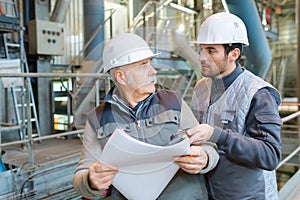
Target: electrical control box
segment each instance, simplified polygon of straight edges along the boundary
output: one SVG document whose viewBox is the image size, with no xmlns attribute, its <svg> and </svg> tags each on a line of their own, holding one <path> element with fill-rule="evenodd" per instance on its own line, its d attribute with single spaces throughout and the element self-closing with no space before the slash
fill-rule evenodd
<svg viewBox="0 0 300 200">
<path fill-rule="evenodd" d="M 29 51 L 28 53 L 32 55 L 63 55 L 64 49 L 64 29 L 63 24 L 49 21 L 37 20 L 31 20 L 28 25 L 28 37 Z"/>
</svg>

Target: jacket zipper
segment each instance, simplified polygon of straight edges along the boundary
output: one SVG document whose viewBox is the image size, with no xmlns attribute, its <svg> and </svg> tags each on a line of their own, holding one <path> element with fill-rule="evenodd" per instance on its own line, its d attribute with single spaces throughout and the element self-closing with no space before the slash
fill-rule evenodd
<svg viewBox="0 0 300 200">
<path fill-rule="evenodd" d="M 139 114 L 140 116 L 140 111 L 143 106 L 143 104 L 141 105 L 140 106 L 137 111 L 135 117 L 137 118 L 135 119 L 137 127 L 140 128 L 141 126 L 140 122 L 140 118 Z"/>
<path fill-rule="evenodd" d="M 205 123 L 207 123 L 212 120 L 210 120 L 211 110 L 211 104 L 209 104 L 207 108 L 206 116 L 207 114 L 206 118 Z"/>
</svg>

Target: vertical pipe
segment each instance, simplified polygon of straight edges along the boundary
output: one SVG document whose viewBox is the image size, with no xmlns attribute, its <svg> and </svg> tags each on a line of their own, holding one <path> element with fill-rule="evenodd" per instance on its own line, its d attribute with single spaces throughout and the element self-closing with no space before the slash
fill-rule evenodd
<svg viewBox="0 0 300 200">
<path fill-rule="evenodd" d="M 33 147 L 32 132 L 31 113 L 31 102 L 30 98 L 31 98 L 30 94 L 30 90 L 29 83 L 30 85 L 30 80 L 31 79 L 27 78 L 25 80 L 25 87 L 26 95 L 25 93 L 26 103 L 26 109 L 27 127 L 27 133 L 29 142 L 28 143 L 28 161 L 30 166 L 33 167 L 34 165 L 33 149 L 31 148 Z"/>
<path fill-rule="evenodd" d="M 30 174 L 33 174 L 34 172 L 34 166 L 35 166 L 34 162 L 33 143 L 32 132 L 31 113 L 31 102 L 30 97 L 31 99 L 30 92 L 30 78 L 28 77 L 26 78 L 25 79 L 25 96 L 26 110 L 27 128 L 28 143 L 27 144 L 28 161 L 28 165 L 30 170 Z M 34 182 L 32 179 L 29 183 L 30 190 L 33 190 L 34 188 Z"/>
<path fill-rule="evenodd" d="M 25 2 L 25 22 L 26 26 L 27 24 L 30 19 L 30 2 L 31 1 L 27 0 Z"/>
<path fill-rule="evenodd" d="M 254 0 L 241 1 L 233 0 L 226 0 L 227 6 L 230 12 L 236 15 L 241 18 L 244 22 L 247 28 L 249 43 L 249 47 L 245 48 L 245 54 L 247 58 L 246 68 L 253 72 L 255 74 L 263 78 L 264 78 L 268 71 L 271 63 L 271 53 L 269 45 L 263 29 L 258 11 Z"/>
<path fill-rule="evenodd" d="M 26 61 L 25 54 L 24 44 L 23 37 L 24 34 L 23 29 L 24 26 L 23 21 L 23 2 L 21 1 L 18 2 L 19 10 L 19 19 L 20 27 L 22 27 L 19 31 L 19 38 L 20 50 L 21 70 L 22 72 L 26 71 L 25 68 Z M 20 133 L 20 139 L 25 139 L 26 132 L 25 127 L 25 112 L 23 95 L 22 94 L 21 101 L 22 102 L 21 105 L 22 105 L 20 109 L 21 109 L 21 116 L 20 116 L 22 120 L 22 125 Z M 23 80 L 26 81 L 26 79 Z M 16 103 L 17 105 L 17 102 Z"/>
<path fill-rule="evenodd" d="M 84 14 L 84 39 L 85 43 L 86 43 L 95 31 L 99 25 L 103 23 L 104 21 L 104 1 L 102 0 L 84 0 L 83 8 Z M 85 55 L 87 55 L 99 44 L 104 40 L 104 31 L 102 28 L 97 34 L 94 39 L 85 50 Z"/>
<path fill-rule="evenodd" d="M 128 0 L 128 15 L 129 21 L 128 19 L 129 23 L 129 27 L 131 27 L 133 24 L 134 18 L 134 14 L 133 3 L 134 5 L 133 0 Z"/>
<path fill-rule="evenodd" d="M 296 1 L 296 20 L 295 18 L 296 24 L 297 40 L 297 89 L 298 103 L 300 103 L 300 34 L 299 36 L 300 32 L 300 5 L 299 1 Z"/>
<path fill-rule="evenodd" d="M 110 20 L 110 27 L 109 25 L 110 29 L 110 38 L 108 39 L 111 39 L 113 35 L 113 17 L 112 19 L 113 10 L 110 10 L 110 18 L 109 16 Z"/>
<path fill-rule="evenodd" d="M 143 12 L 143 37 L 146 41 L 146 12 Z"/>
<path fill-rule="evenodd" d="M 2 90 L 3 90 L 2 86 L 2 82 L 0 82 L 0 92 L 1 90 L 0 99 L 0 121 L 2 121 L 2 101 L 1 101 L 3 97 L 2 92 L 3 94 Z M 1 122 L 0 125 L 0 145 L 2 144 L 2 135 L 1 131 L 2 127 Z M 2 150 L 1 145 L 0 147 L 0 161 L 2 157 Z"/>
<path fill-rule="evenodd" d="M 154 49 L 155 53 L 157 53 L 157 32 L 158 34 L 157 25 L 157 9 L 156 4 L 153 5 L 154 13 L 154 17 L 153 22 L 154 20 L 154 25 L 153 25 L 155 30 L 154 43 L 155 47 L 154 45 L 155 48 Z"/>
<path fill-rule="evenodd" d="M 51 17 L 51 21 L 55 22 L 64 23 L 67 11 L 69 8 L 71 0 L 63 0 L 59 1 L 56 1 L 54 9 Z"/>
<path fill-rule="evenodd" d="M 300 34 L 300 5 L 299 1 L 295 1 L 296 3 L 296 20 L 295 18 L 296 23 L 297 41 L 297 89 L 298 105 L 298 109 L 299 111 L 300 95 Z M 298 138 L 300 144 L 300 128 L 298 131 Z M 300 117 L 298 117 L 298 127 L 300 127 Z M 298 164 L 300 164 L 300 156 L 298 156 Z"/>
</svg>

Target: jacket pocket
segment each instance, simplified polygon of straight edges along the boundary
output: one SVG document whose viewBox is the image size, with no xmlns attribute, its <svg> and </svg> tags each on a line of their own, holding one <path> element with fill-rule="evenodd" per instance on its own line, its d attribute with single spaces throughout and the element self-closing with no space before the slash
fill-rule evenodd
<svg viewBox="0 0 300 200">
<path fill-rule="evenodd" d="M 171 110 L 167 111 L 159 114 L 151 118 L 147 119 L 146 120 L 146 126 L 144 130 L 145 135 L 147 135 L 147 142 L 152 143 L 150 144 L 163 145 L 161 146 L 167 145 L 170 141 L 171 135 L 175 134 L 178 131 L 180 122 L 180 112 Z"/>
<path fill-rule="evenodd" d="M 280 117 L 278 115 L 274 114 L 262 114 L 258 115 L 255 115 L 255 119 L 257 120 L 257 134 L 259 134 L 255 137 L 260 137 L 266 140 L 270 135 L 271 134 L 275 134 L 280 133 L 281 129 L 282 121 Z M 272 138 L 274 137 L 270 137 L 270 139 Z"/>
<path fill-rule="evenodd" d="M 228 110 L 227 111 L 223 111 L 220 116 L 215 116 L 215 122 L 217 122 L 216 126 L 217 126 L 223 129 L 229 129 L 236 130 L 237 128 L 237 122 L 236 115 L 236 111 L 232 111 Z"/>
<path fill-rule="evenodd" d="M 274 114 L 261 114 L 259 115 L 255 115 L 256 120 L 261 123 L 266 124 L 271 124 L 282 125 L 282 121 L 280 117 L 278 115 Z"/>
</svg>

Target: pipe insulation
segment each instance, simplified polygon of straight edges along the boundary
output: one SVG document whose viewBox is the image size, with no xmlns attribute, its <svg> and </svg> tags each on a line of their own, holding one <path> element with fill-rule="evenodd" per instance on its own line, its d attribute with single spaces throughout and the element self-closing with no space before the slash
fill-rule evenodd
<svg viewBox="0 0 300 200">
<path fill-rule="evenodd" d="M 53 22 L 64 23 L 67 11 L 68 11 L 70 4 L 71 0 L 59 0 L 61 1 L 56 1 L 54 9 L 50 20 Z"/>
<path fill-rule="evenodd" d="M 241 18 L 244 22 L 247 28 L 248 37 L 250 46 L 244 49 L 245 55 L 247 59 L 245 66 L 249 71 L 264 79 L 270 67 L 272 58 L 270 49 L 265 33 L 262 26 L 260 17 L 257 8 L 256 4 L 254 0 L 241 1 L 237 0 L 225 0 L 230 13 L 234 14 Z"/>
</svg>

